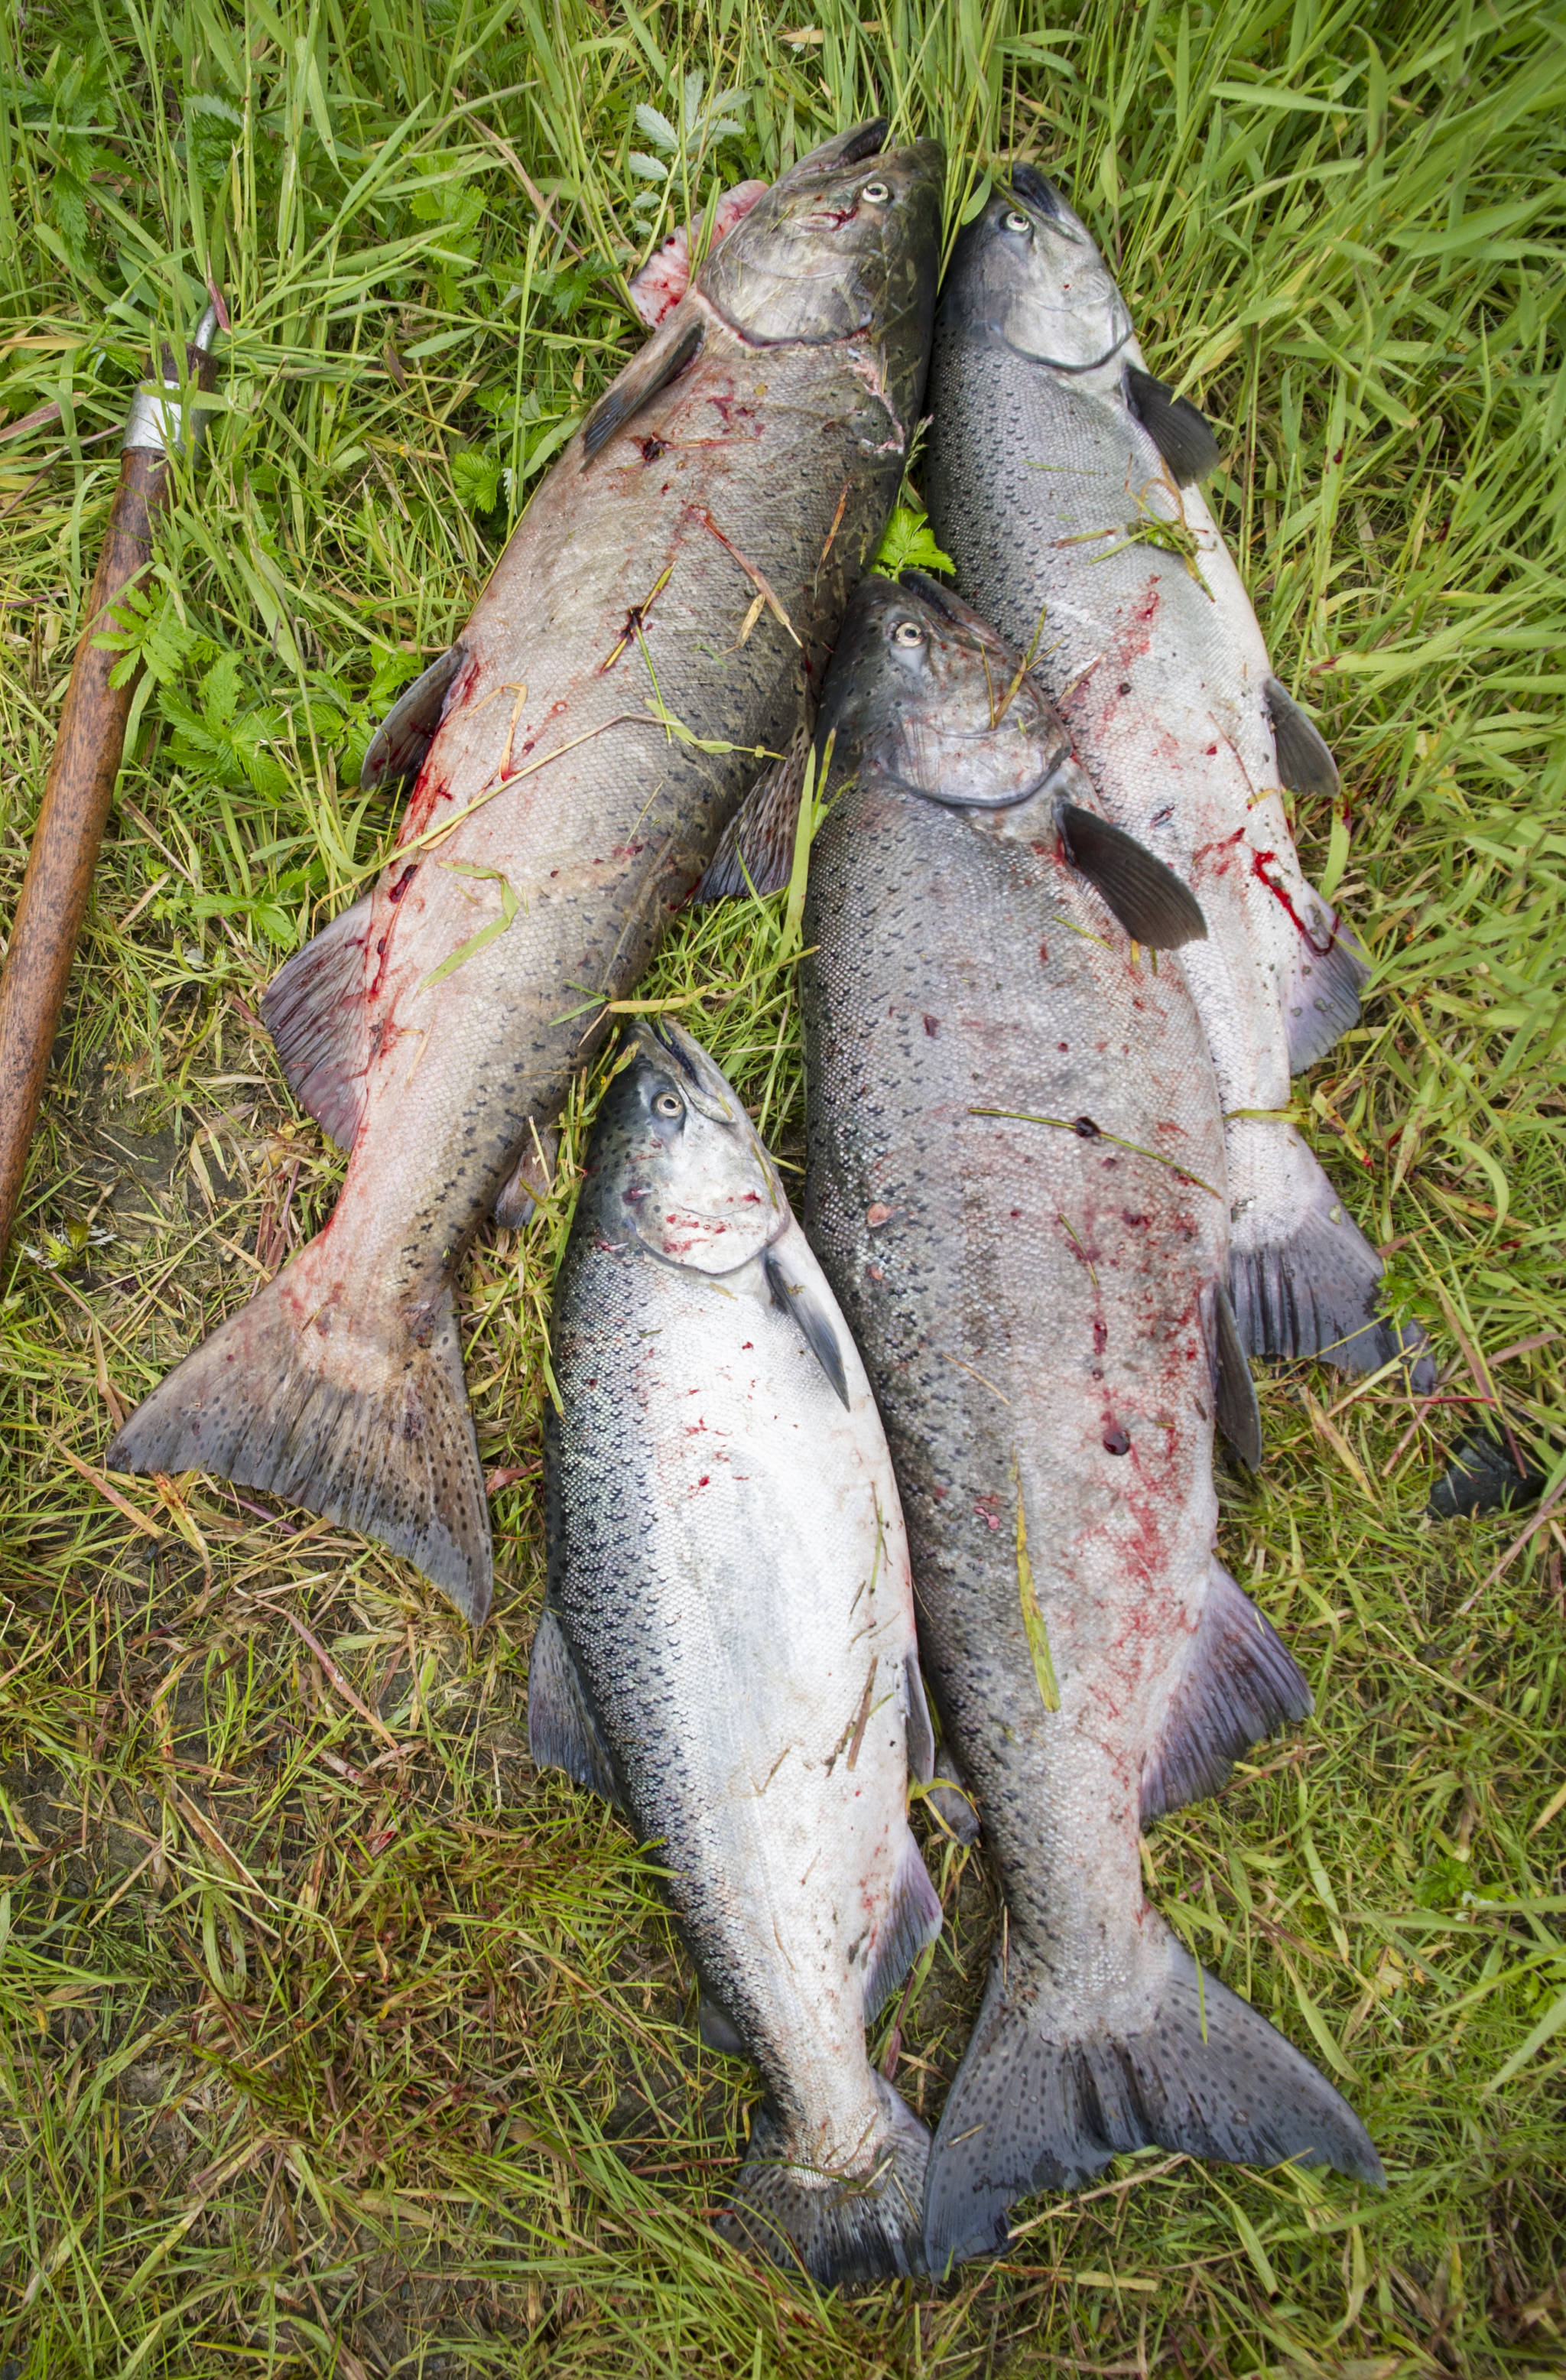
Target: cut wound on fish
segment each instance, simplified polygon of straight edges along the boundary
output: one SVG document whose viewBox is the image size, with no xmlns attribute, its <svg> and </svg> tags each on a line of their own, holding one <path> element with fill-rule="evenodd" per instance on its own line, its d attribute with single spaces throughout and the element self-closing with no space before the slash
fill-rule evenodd
<svg viewBox="0 0 1566 2380">
<path fill-rule="evenodd" d="M 387 794 L 399 794 L 410 786 L 419 775 L 443 715 L 448 693 L 467 657 L 466 647 L 458 641 L 422 672 L 397 699 L 377 731 L 366 752 L 359 781 L 362 791 L 376 787 Z"/>
<path fill-rule="evenodd" d="M 673 232 L 627 284 L 629 298 L 639 317 L 651 328 L 657 328 L 686 295 L 690 281 L 693 225 L 686 224 Z M 717 247 L 770 187 L 765 181 L 747 178 L 722 193 L 715 211 L 708 253 Z"/>
<path fill-rule="evenodd" d="M 1210 426 L 1197 407 L 1161 381 L 1135 365 L 1125 367 L 1126 402 L 1153 441 L 1178 486 L 1190 486 L 1214 470 L 1220 461 L 1220 451 Z"/>
<path fill-rule="evenodd" d="M 1298 794 L 1336 798 L 1341 789 L 1340 773 L 1330 749 L 1312 720 L 1276 677 L 1268 677 L 1263 694 L 1274 737 L 1280 781 L 1284 787 Z"/>
<path fill-rule="evenodd" d="M 1088 810 L 1062 800 L 1055 812 L 1063 853 L 1070 865 L 1089 880 L 1133 939 L 1152 949 L 1172 949 L 1207 937 L 1207 925 L 1200 905 L 1187 886 L 1166 866 L 1125 831 Z"/>
<path fill-rule="evenodd" d="M 588 416 L 582 433 L 585 461 L 592 461 L 613 435 L 621 431 L 693 362 L 703 344 L 706 325 L 699 320 L 689 324 L 680 335 L 659 349 L 656 340 L 634 360 Z"/>
</svg>

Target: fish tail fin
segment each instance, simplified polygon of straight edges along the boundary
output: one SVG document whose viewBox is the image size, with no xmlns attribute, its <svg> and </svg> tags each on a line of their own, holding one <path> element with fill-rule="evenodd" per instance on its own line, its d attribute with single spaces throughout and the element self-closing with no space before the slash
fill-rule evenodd
<svg viewBox="0 0 1566 2380">
<path fill-rule="evenodd" d="M 420 1318 L 387 1303 L 350 1321 L 329 1297 L 327 1261 L 320 1239 L 180 1363 L 125 1422 L 108 1451 L 109 1467 L 138 1472 L 199 1470 L 261 1489 L 375 1538 L 416 1564 L 477 1626 L 489 1611 L 492 1580 L 492 1545 L 483 1481 L 466 1390 L 453 1296 L 448 1286 Z"/>
<path fill-rule="evenodd" d="M 1408 1360 L 1413 1385 L 1423 1393 L 1435 1383 L 1423 1333 L 1415 1327 L 1400 1328 L 1378 1312 L 1383 1263 L 1351 1217 L 1312 1153 L 1291 1124 L 1265 1118 L 1232 1118 L 1225 1133 L 1232 1213 L 1230 1286 L 1242 1344 L 1250 1355 L 1287 1359 L 1315 1356 L 1350 1373 L 1372 1372 L 1400 1354 Z"/>
<path fill-rule="evenodd" d="M 1090 2022 L 1067 2038 L 1045 2011 L 1038 1985 L 1014 1937 L 1006 1968 L 996 1967 L 970 2045 L 947 2101 L 929 2157 L 924 2252 L 937 2279 L 967 2257 L 996 2252 L 1007 2242 L 1009 2205 L 1036 2190 L 1075 2188 L 1116 2155 L 1150 2145 L 1226 2163 L 1324 2165 L 1378 2187 L 1386 2177 L 1361 2120 L 1313 2065 L 1244 2001 L 1202 1970 L 1172 1936 L 1166 1936 L 1162 1973 L 1129 2026 Z"/>
<path fill-rule="evenodd" d="M 922 2271 L 921 2241 L 929 2132 L 891 2084 L 871 2070 L 877 2113 L 873 2128 L 856 2160 L 856 2175 L 828 2174 L 792 2156 L 784 2122 L 769 2102 L 753 2118 L 747 2155 L 718 2225 L 724 2237 L 789 2271 L 802 2269 L 819 2288 L 856 2287 Z"/>
</svg>

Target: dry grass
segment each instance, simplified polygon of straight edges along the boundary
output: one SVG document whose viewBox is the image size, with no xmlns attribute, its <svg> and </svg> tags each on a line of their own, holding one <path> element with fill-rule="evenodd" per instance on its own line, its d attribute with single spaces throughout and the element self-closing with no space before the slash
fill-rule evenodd
<svg viewBox="0 0 1566 2380">
<path fill-rule="evenodd" d="M 691 12 L 402 0 L 31 4 L 0 29 L 0 419 L 62 413 L 0 449 L 0 917 L 14 895 L 114 470 L 111 428 L 151 342 L 193 322 L 210 268 L 237 321 L 208 453 L 167 524 L 144 640 L 149 674 L 0 1308 L 0 1804 L 6 1845 L 0 1913 L 0 2371 L 10 2378 L 498 2373 L 887 2374 L 1552 2373 L 1566 2358 L 1563 1541 L 1555 1517 L 1432 1525 L 1423 1506 L 1446 1447 L 1493 1398 L 1552 1483 L 1561 1482 L 1561 917 L 1566 888 L 1561 310 L 1566 23 L 1530 5 L 1018 8 L 892 1 L 865 26 L 838 0 L 797 29 L 744 0 Z M 1095 2192 L 1027 2208 L 1002 2263 L 842 2306 L 794 2291 L 721 2250 L 703 2222 L 744 2131 L 747 2073 L 702 2049 L 649 1862 L 613 1817 L 525 1757 L 525 1658 L 541 1587 L 537 1444 L 548 1305 L 585 1104 L 550 1208 L 477 1251 L 465 1283 L 469 1381 L 496 1492 L 497 1614 L 478 1642 L 379 1549 L 204 1481 L 106 1481 L 100 1462 L 114 1419 L 329 1210 L 339 1166 L 285 1095 L 254 1003 L 281 954 L 335 905 L 393 824 L 353 789 L 376 710 L 459 625 L 537 472 L 637 337 L 618 276 L 719 180 L 779 163 L 878 97 L 943 132 L 976 175 L 1012 148 L 1051 161 L 1119 261 L 1151 357 L 1226 426 L 1224 509 L 1283 674 L 1323 714 L 1345 767 L 1349 814 L 1298 819 L 1307 865 L 1337 878 L 1378 961 L 1366 1022 L 1298 1091 L 1322 1150 L 1444 1363 L 1435 1404 L 1303 1373 L 1266 1384 L 1267 1473 L 1225 1488 L 1224 1549 L 1311 1674 L 1320 1717 L 1148 1843 L 1157 1895 L 1194 1948 L 1344 2082 L 1385 2153 L 1390 2191 L 1123 2159 Z M 794 946 L 776 904 L 694 919 L 644 989 L 682 998 L 787 1157 L 800 1155 Z M 901 2016 L 899 2081 L 933 2113 L 983 1975 L 992 1906 L 978 1866 L 932 1853 L 953 1924 Z M 636 172 L 637 103 L 680 124 L 692 72 L 747 93 L 738 133 L 705 140 L 698 101 L 665 185 Z"/>
</svg>

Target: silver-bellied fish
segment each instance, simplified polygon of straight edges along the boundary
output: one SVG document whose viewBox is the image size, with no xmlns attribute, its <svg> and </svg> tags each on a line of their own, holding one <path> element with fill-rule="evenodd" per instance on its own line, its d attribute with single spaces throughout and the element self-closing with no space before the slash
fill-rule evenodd
<svg viewBox="0 0 1566 2380">
<path fill-rule="evenodd" d="M 1181 963 L 1202 946 L 1200 909 L 1170 870 L 1102 817 L 1061 723 L 1012 650 L 958 601 L 928 585 L 867 579 L 850 609 L 820 715 L 852 779 L 830 810 L 813 848 L 807 910 L 807 1231 L 857 1339 L 892 1446 L 912 1550 L 922 1660 L 945 1734 L 976 1802 L 1005 1897 L 1006 1920 L 981 2013 L 942 2114 L 930 2160 L 925 2246 L 932 2272 L 1004 2243 L 1008 2204 L 1032 2189 L 1067 2187 L 1141 2144 L 1263 2165 L 1295 2156 L 1376 2180 L 1380 2168 L 1362 2125 L 1328 2082 L 1247 2004 L 1200 1970 L 1144 1893 L 1140 1834 L 1158 1815 L 1216 1788 L 1246 1745 L 1312 1706 L 1296 1664 L 1215 1556 L 1214 1418 L 1254 1463 L 1260 1421 L 1224 1289 L 1229 1241 L 1222 1117 L 1214 1070 Z"/>
<path fill-rule="evenodd" d="M 1376 1317 L 1382 1267 L 1288 1115 L 1291 1075 L 1317 1060 L 1357 1016 L 1365 965 L 1338 917 L 1302 876 L 1284 806 L 1284 790 L 1336 796 L 1338 771 L 1317 730 L 1274 674 L 1253 608 L 1196 481 L 1218 464 L 1219 446 L 1199 411 L 1147 371 L 1123 298 L 1084 225 L 1038 172 L 1020 164 L 958 240 L 941 298 L 931 372 L 928 491 L 932 526 L 956 564 L 961 591 L 1023 649 L 1063 716 L 1109 816 L 1170 864 L 1199 898 L 1209 931 L 1185 966 L 1217 1067 L 1227 1119 L 1232 1289 L 1243 1342 L 1254 1354 L 1316 1355 L 1352 1370 L 1374 1369 L 1416 1341 Z"/>
<path fill-rule="evenodd" d="M 723 2227 L 762 2252 L 829 2287 L 917 2269 L 929 2132 L 868 2059 L 864 2028 L 940 1928 L 941 1909 L 906 1818 L 908 1774 L 929 1778 L 933 1746 L 917 1658 L 907 1545 L 886 1441 L 863 1368 L 830 1290 L 742 1103 L 711 1059 L 673 1023 L 639 1027 L 601 1105 L 554 1303 L 552 1358 L 563 1406 L 546 1428 L 548 1589 L 529 1672 L 529 1733 L 534 1755 L 617 1800 L 657 1852 L 670 1900 L 702 1984 L 701 2030 L 711 2044 L 752 2058 L 766 2087 Z"/>
<path fill-rule="evenodd" d="M 118 1433 L 110 1460 L 135 1471 L 200 1468 L 272 1491 L 380 1538 L 415 1562 L 477 1622 L 488 1611 L 493 1566 L 484 1487 L 463 1379 L 453 1287 L 463 1252 L 490 1211 L 518 1217 L 571 1075 L 601 1038 L 603 1004 L 625 994 L 706 865 L 764 749 L 785 753 L 815 696 L 848 593 L 880 536 L 903 472 L 925 376 L 937 268 L 942 157 L 933 142 L 887 149 L 880 121 L 829 140 L 759 197 L 564 449 L 537 493 L 458 642 L 400 701 L 371 749 L 366 773 L 384 785 L 414 780 L 398 854 L 378 882 L 283 968 L 263 1003 L 290 1087 L 352 1160 L 328 1227 L 158 1388 Z"/>
</svg>

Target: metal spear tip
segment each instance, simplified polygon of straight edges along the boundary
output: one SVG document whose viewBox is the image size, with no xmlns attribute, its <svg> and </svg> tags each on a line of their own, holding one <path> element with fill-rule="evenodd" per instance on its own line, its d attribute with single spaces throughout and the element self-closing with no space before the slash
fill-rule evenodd
<svg viewBox="0 0 1566 2380">
<path fill-rule="evenodd" d="M 162 352 L 161 380 L 140 384 L 133 399 L 122 441 L 122 451 L 139 450 L 166 456 L 176 444 L 192 455 L 206 428 L 202 409 L 188 402 L 182 392 L 182 374 L 175 349 L 165 346 Z M 213 337 L 224 325 L 219 303 L 214 295 L 200 315 L 188 355 L 184 386 L 194 378 L 201 387 L 210 386 Z"/>
</svg>

